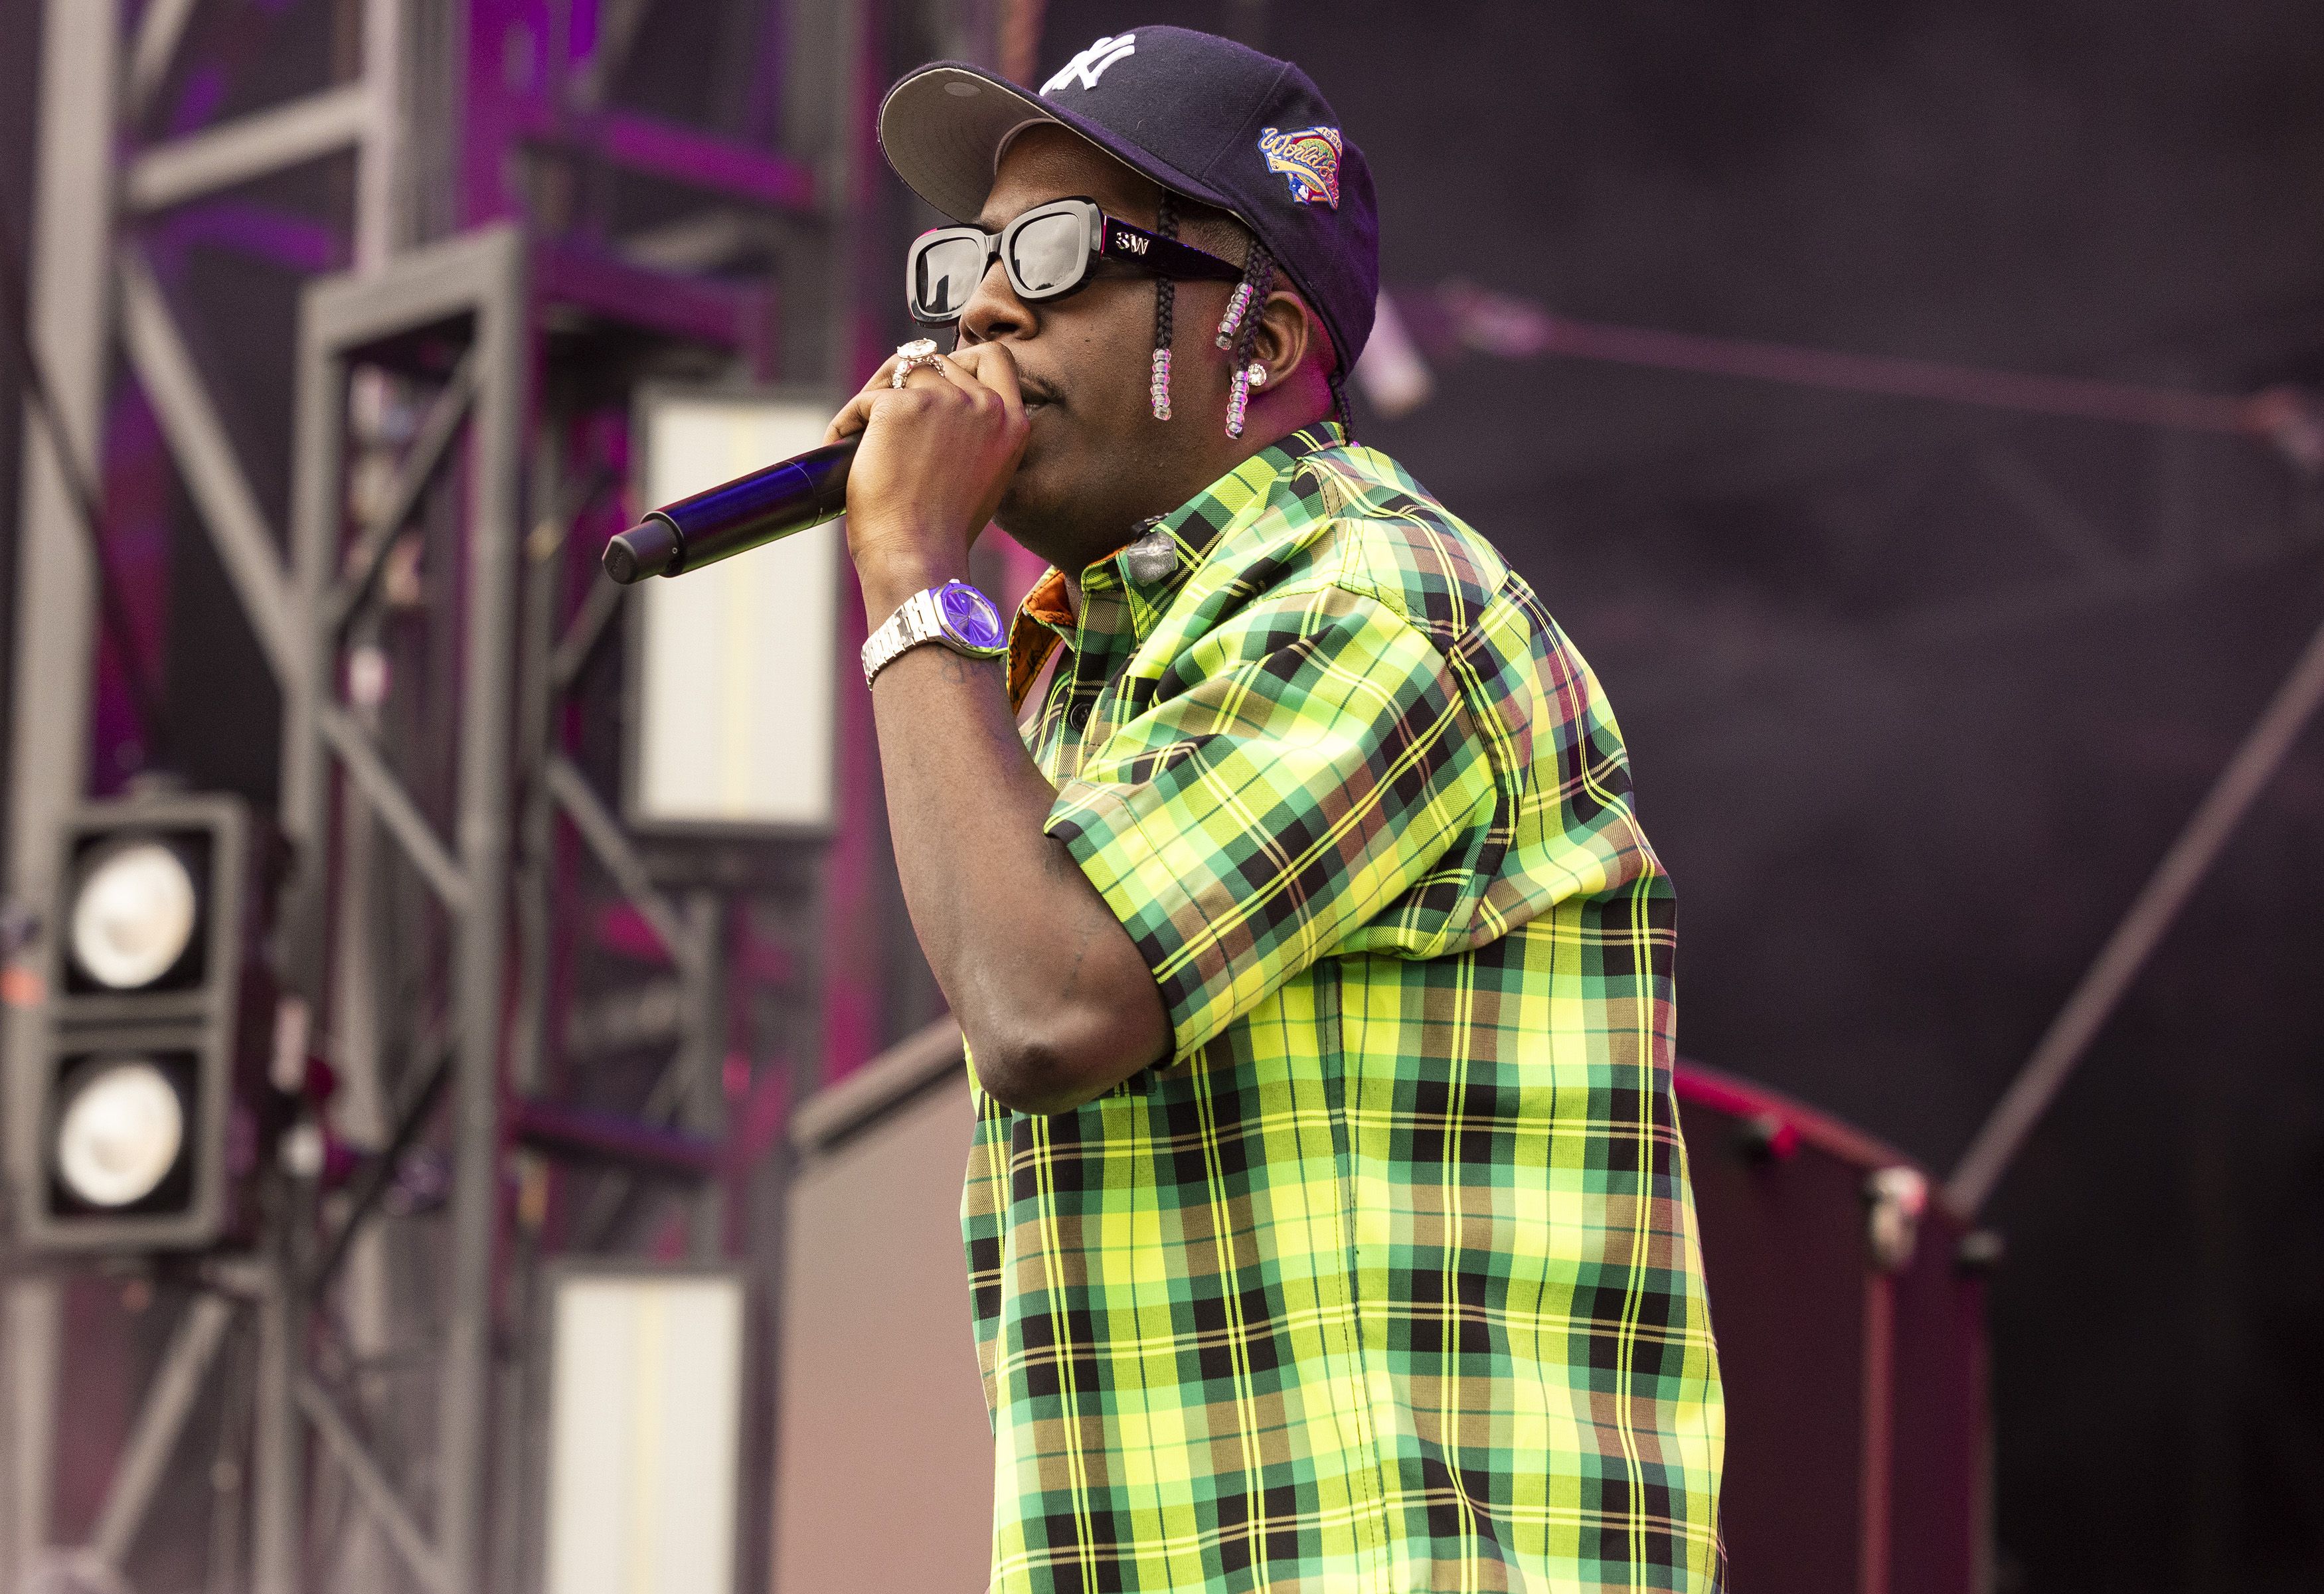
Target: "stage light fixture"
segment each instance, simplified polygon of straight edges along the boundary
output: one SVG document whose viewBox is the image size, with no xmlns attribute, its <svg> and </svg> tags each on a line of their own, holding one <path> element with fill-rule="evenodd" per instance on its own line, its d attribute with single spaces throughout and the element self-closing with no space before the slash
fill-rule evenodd
<svg viewBox="0 0 2324 1594">
<path fill-rule="evenodd" d="M 159 840 L 131 835 L 98 847 L 83 867 L 71 907 L 67 946 L 75 966 L 90 980 L 112 990 L 132 990 L 152 986 L 174 970 L 192 947 L 200 904 L 193 876 L 180 853 Z"/>
<path fill-rule="evenodd" d="M 109 1056 L 94 1059 L 64 1083 L 53 1146 L 55 1175 L 71 1195 L 95 1208 L 121 1209 L 144 1200 L 160 1189 L 185 1152 L 186 1110 L 175 1083 L 153 1060 L 143 1056 Z"/>
<path fill-rule="evenodd" d="M 57 891 L 43 919 L 54 927 L 39 1062 L 8 1071 L 6 1110 L 39 1149 L 23 1164 L 14 1207 L 20 1241 L 27 1249 L 128 1253 L 204 1248 L 245 1237 L 254 1211 L 250 1184 L 286 1106 L 264 1079 L 276 992 L 261 954 L 272 852 L 248 804 L 231 795 L 149 792 L 79 809 L 62 823 Z"/>
</svg>

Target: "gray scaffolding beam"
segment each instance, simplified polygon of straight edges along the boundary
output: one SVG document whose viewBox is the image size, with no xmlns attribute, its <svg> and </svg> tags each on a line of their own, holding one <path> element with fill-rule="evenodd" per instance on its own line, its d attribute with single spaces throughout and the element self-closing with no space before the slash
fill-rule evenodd
<svg viewBox="0 0 2324 1594">
<path fill-rule="evenodd" d="M 28 290 L 30 338 L 66 436 L 56 437 L 28 403 L 18 557 L 5 889 L 19 905 L 45 907 L 54 893 L 61 820 L 84 797 L 93 670 L 95 576 L 70 473 L 94 479 L 106 380 L 112 220 L 108 207 L 119 35 L 113 5 L 95 0 L 50 0 L 46 7 Z M 60 1291 L 53 1277 L 17 1276 L 0 1285 L 0 1356 L 5 1356 L 4 1442 L 0 1442 L 0 1572 L 12 1587 L 29 1578 L 49 1545 Z M 13 1202 L 36 1198 L 40 1177 L 38 1062 L 45 1018 L 41 1009 L 12 1002 L 0 1010 L 0 1058 L 7 1068 L 6 1163 Z M 39 926 L 11 956 L 16 981 L 45 980 L 54 948 L 51 926 Z"/>
<path fill-rule="evenodd" d="M 310 287 L 302 316 L 291 579 L 307 628 L 285 734 L 283 822 L 307 858 L 320 862 L 331 758 L 362 788 L 442 898 L 452 926 L 452 1162 L 447 1302 L 438 1369 L 436 1505 L 430 1555 L 448 1591 L 480 1587 L 492 1396 L 491 1327 L 499 1209 L 500 1064 L 512 805 L 511 759 L 519 481 L 529 375 L 528 300 L 523 242 L 517 229 L 503 226 L 406 253 L 378 272 Z M 335 699 L 341 638 L 327 603 L 343 542 L 348 370 L 362 351 L 427 328 L 465 328 L 474 396 L 463 408 L 469 441 L 455 838 L 446 848 L 395 784 L 385 760 Z M 292 922 L 320 924 L 328 884 L 316 865 L 297 883 Z M 392 1543 L 407 1549 L 404 1518 L 385 1519 Z M 360 1498 L 371 1500 L 373 1474 L 358 1471 Z"/>
<path fill-rule="evenodd" d="M 531 1274 L 544 1244 L 502 1197 L 510 1166 L 530 1182 L 542 1156 L 584 1155 L 620 1165 L 575 1231 L 607 1233 L 629 1188 L 676 1173 L 694 1256 L 721 1255 L 735 1193 L 725 1145 L 725 889 L 660 878 L 552 731 L 620 597 L 594 593 L 563 630 L 558 541 L 584 506 L 547 439 L 559 420 L 535 394 L 541 302 L 767 367 L 775 322 L 769 287 L 656 269 L 618 245 L 494 227 L 416 250 L 398 159 L 439 134 L 406 107 L 407 41 L 438 12 L 408 0 L 360 0 L 361 73 L 260 112 L 141 146 L 137 131 L 206 21 L 193 0 L 48 0 L 33 332 L 68 435 L 28 428 L 6 889 L 30 905 L 52 897 L 58 818 L 84 797 L 95 648 L 94 573 L 71 474 L 96 478 L 108 364 L 116 338 L 283 698 L 280 818 L 294 865 L 277 917 L 292 1034 L 309 1018 L 344 1084 L 333 1118 L 368 1160 L 347 1192 L 326 1197 L 309 1167 L 272 1173 L 259 1254 L 214 1258 L 140 1405 L 92 1543 L 60 1552 L 49 1541 L 59 1340 L 55 1274 L 10 1281 L 0 1316 L 0 1590 L 50 1574 L 119 1577 L 189 1421 L 207 1370 L 224 1359 L 250 1382 L 248 1484 L 219 1485 L 213 1587 L 280 1594 L 400 1576 L 449 1593 L 530 1587 L 525 1468 L 538 1462 L 542 1419 Z M 310 285 L 302 305 L 289 535 L 281 539 L 200 364 L 196 307 L 169 296 L 124 225 L 305 161 L 353 152 L 352 273 Z M 636 1124 L 585 1119 L 548 1097 L 556 849 L 562 825 L 667 944 L 678 992 L 674 1054 Z M 798 288 L 800 364 L 845 379 L 859 338 L 852 310 L 869 32 L 865 1 L 780 0 L 800 25 L 783 31 L 795 79 L 788 138 L 816 169 L 761 151 L 779 195 L 786 289 Z M 450 609 L 420 617 L 456 667 L 448 781 L 356 682 L 383 629 L 398 543 L 415 531 L 458 552 Z M 448 1104 L 450 1185 L 439 1318 L 398 1293 L 388 1193 L 440 1102 Z M 466 348 L 418 380 L 441 386 L 388 483 L 350 523 L 353 471 L 390 446 L 349 403 L 357 365 L 418 373 L 407 333 Z M 20 1200 L 37 1182 L 39 1011 L 4 1011 L 6 1174 Z M 431 1399 L 419 1457 L 381 1370 L 425 1331 Z M 442 1012 L 392 981 L 426 963 L 383 925 L 409 899 L 401 928 L 429 938 Z M 44 930 L 13 954 L 17 976 L 46 972 L 54 949 Z M 503 1121 L 503 1066 L 519 1110 Z"/>
<path fill-rule="evenodd" d="M 157 212 L 325 155 L 353 150 L 357 169 L 353 252 L 359 267 L 383 261 L 399 232 L 397 189 L 403 0 L 362 0 L 363 72 L 281 107 L 137 151 L 133 128 L 175 64 L 196 8 L 187 0 L 154 0 L 138 10 L 133 36 L 119 0 L 49 0 L 44 14 L 37 177 L 28 289 L 32 345 L 61 437 L 34 416 L 25 429 L 5 888 L 12 900 L 37 912 L 53 898 L 60 819 L 88 790 L 97 570 L 89 554 L 101 527 L 82 523 L 97 479 L 108 354 L 117 335 L 132 377 L 143 388 L 272 669 L 285 674 L 295 624 L 273 539 L 205 382 L 140 252 L 118 232 L 117 203 L 132 214 Z M 0 1586 L 12 1589 L 74 1567 L 117 1573 L 189 1408 L 193 1379 L 216 1349 L 226 1309 L 213 1296 L 198 1296 L 143 1401 L 91 1545 L 61 1552 L 51 1544 L 60 1274 L 14 1269 L 0 1304 Z M 0 1014 L 0 1059 L 5 1063 L 5 1166 L 12 1200 L 39 1200 L 43 1003 L 21 1000 L 54 966 L 54 927 L 33 921 L 34 931 L 10 953 L 13 1000 Z M 254 1434 L 255 1588 L 268 1594 L 295 1587 L 299 1534 L 295 1414 L 262 1396 Z M 258 1311 L 262 1364 L 288 1360 L 291 1281 L 275 1268 Z"/>
</svg>

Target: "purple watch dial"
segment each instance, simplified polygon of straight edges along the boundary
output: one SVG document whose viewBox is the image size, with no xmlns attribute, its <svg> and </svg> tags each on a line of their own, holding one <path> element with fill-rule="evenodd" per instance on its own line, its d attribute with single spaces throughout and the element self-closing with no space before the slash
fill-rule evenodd
<svg viewBox="0 0 2324 1594">
<path fill-rule="evenodd" d="M 971 585 L 958 581 L 948 583 L 938 591 L 937 601 L 943 624 L 954 637 L 973 648 L 992 649 L 1004 645 L 1005 639 L 998 610 L 985 594 Z"/>
</svg>

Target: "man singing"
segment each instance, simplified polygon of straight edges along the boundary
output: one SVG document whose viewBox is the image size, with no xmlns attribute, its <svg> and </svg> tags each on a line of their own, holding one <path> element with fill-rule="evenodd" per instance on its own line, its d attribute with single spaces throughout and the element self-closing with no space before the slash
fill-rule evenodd
<svg viewBox="0 0 2324 1594">
<path fill-rule="evenodd" d="M 916 930 L 968 1041 L 979 1119 L 963 1206 L 976 1331 L 995 1440 L 994 1590 L 1711 1590 L 1722 1583 L 1717 1508 L 1724 1412 L 1672 1086 L 1674 896 L 1635 815 L 1625 748 L 1596 679 L 1524 579 L 1389 458 L 1351 441 L 1342 382 L 1371 328 L 1379 279 L 1374 194 L 1363 157 L 1298 68 L 1195 32 L 1144 26 L 1087 49 L 1035 95 L 966 66 L 925 67 L 888 94 L 879 135 L 899 175 L 955 225 L 921 236 L 906 263 L 913 316 L 957 339 L 907 345 L 833 423 L 833 438 L 859 433 L 847 531 L 873 632 L 865 649 L 898 861 Z M 966 578 L 972 541 L 992 521 L 1053 565 L 1008 631 Z"/>
</svg>

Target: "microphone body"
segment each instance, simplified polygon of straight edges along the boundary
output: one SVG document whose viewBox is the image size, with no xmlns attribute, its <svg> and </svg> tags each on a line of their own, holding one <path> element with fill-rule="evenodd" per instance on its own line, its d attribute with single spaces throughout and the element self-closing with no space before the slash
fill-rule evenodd
<svg viewBox="0 0 2324 1594">
<path fill-rule="evenodd" d="M 649 512 L 641 522 L 611 539 L 604 553 L 604 567 L 614 581 L 627 585 L 655 576 L 678 576 L 835 519 L 844 511 L 848 471 L 860 439 L 853 438 L 813 450 Z"/>
</svg>

